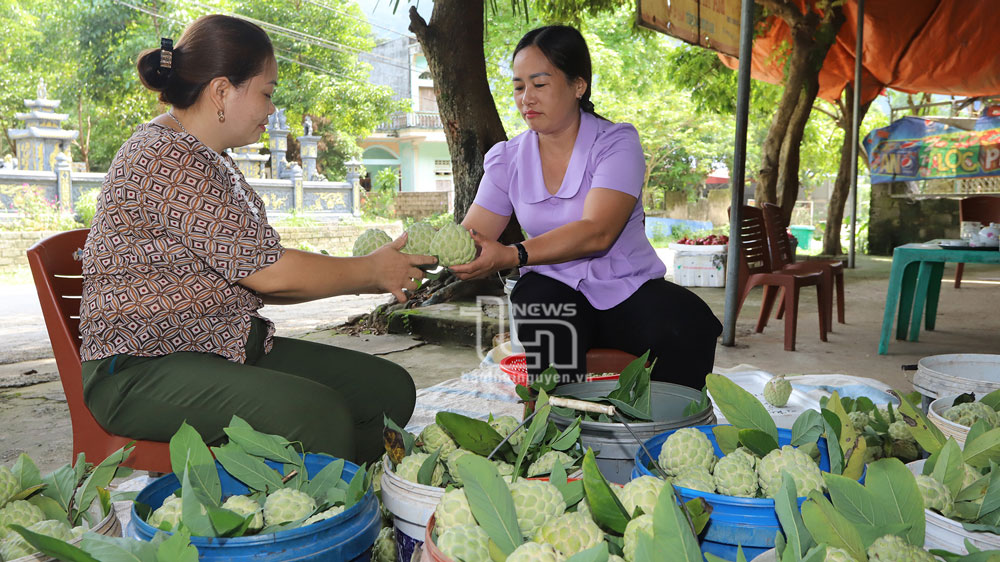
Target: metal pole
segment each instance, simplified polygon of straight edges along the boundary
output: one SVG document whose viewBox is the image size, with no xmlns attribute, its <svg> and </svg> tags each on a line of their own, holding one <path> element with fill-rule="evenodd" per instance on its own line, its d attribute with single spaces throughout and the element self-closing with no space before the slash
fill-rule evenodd
<svg viewBox="0 0 1000 562">
<path fill-rule="evenodd" d="M 739 267 L 741 251 L 741 207 L 744 202 L 746 149 L 749 103 L 753 33 L 753 22 L 754 0 L 743 0 L 741 16 L 738 81 L 734 162 L 731 172 L 732 185 L 730 219 L 730 236 L 729 240 L 723 339 L 722 344 L 728 346 L 735 345 L 736 320 L 738 311 Z"/>
<path fill-rule="evenodd" d="M 860 122 L 859 114 L 861 83 L 861 74 L 863 54 L 863 25 L 865 0 L 858 0 L 854 84 L 852 107 L 853 105 L 851 164 L 851 214 L 850 243 L 848 261 L 848 267 L 854 269 L 855 265 L 857 214 L 858 152 L 859 148 Z"/>
</svg>

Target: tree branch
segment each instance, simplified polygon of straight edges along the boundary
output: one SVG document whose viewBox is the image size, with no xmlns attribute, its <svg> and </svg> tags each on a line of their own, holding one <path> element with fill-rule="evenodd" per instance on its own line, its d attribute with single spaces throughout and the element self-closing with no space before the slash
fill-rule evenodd
<svg viewBox="0 0 1000 562">
<path fill-rule="evenodd" d="M 792 26 L 805 24 L 805 15 L 793 4 L 787 0 L 756 0 L 757 3 L 774 13 Z"/>
<path fill-rule="evenodd" d="M 408 30 L 418 37 L 422 42 L 426 36 L 428 28 L 427 22 L 424 19 L 418 12 L 415 6 L 411 6 L 409 10 L 410 25 L 409 25 Z"/>
</svg>

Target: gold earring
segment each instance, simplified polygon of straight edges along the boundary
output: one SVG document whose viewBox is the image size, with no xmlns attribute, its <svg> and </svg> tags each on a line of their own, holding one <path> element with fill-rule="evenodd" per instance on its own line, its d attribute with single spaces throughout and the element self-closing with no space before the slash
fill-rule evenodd
<svg viewBox="0 0 1000 562">
<path fill-rule="evenodd" d="M 217 114 L 219 122 L 221 123 L 225 122 L 225 116 L 224 112 L 220 109 Z"/>
</svg>

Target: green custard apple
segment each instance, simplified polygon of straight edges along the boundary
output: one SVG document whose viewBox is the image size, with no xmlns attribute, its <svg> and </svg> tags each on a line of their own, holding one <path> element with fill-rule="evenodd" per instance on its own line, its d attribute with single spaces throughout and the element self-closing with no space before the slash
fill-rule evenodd
<svg viewBox="0 0 1000 562">
<path fill-rule="evenodd" d="M 459 525 L 450 528 L 441 533 L 438 538 L 436 544 L 443 554 L 455 561 L 472 562 L 491 562 L 488 545 L 489 538 L 486 532 L 480 527 L 473 525 Z"/>
<path fill-rule="evenodd" d="M 382 246 L 391 242 L 391 237 L 381 229 L 371 228 L 363 232 L 355 241 L 352 254 L 356 257 L 364 256 L 370 254 Z"/>
<path fill-rule="evenodd" d="M 436 527 L 439 533 L 452 527 L 462 525 L 475 525 L 476 521 L 472 513 L 470 505 L 463 489 L 458 488 L 446 491 L 442 496 L 438 504 L 435 509 Z"/>
<path fill-rule="evenodd" d="M 682 469 L 689 467 L 700 467 L 710 472 L 717 460 L 715 455 L 714 448 L 706 435 L 696 428 L 682 428 L 671 434 L 666 440 L 658 456 L 658 463 L 669 475 L 678 475 Z"/>
<path fill-rule="evenodd" d="M 476 251 L 475 243 L 468 231 L 462 225 L 455 223 L 449 223 L 441 228 L 434 236 L 431 243 L 430 253 L 438 258 L 439 264 L 446 267 L 468 263 L 474 259 Z"/>
<path fill-rule="evenodd" d="M 258 502 L 247 496 L 239 495 L 233 495 L 226 499 L 223 503 L 221 507 L 234 512 L 245 518 L 252 515 L 253 517 L 248 529 L 253 530 L 260 530 L 263 526 L 263 513 L 262 508 Z"/>
<path fill-rule="evenodd" d="M 506 562 L 562 562 L 566 559 L 550 545 L 531 541 L 522 544 L 518 547 L 506 558 Z"/>
<path fill-rule="evenodd" d="M 431 243 L 437 231 L 433 226 L 426 222 L 422 221 L 418 221 L 412 225 L 406 230 L 407 234 L 407 240 L 401 251 L 403 253 L 421 255 L 431 255 Z"/>
<path fill-rule="evenodd" d="M 786 380 L 783 375 L 778 375 L 770 379 L 764 386 L 763 394 L 766 401 L 776 407 L 784 407 L 787 403 L 792 391 L 791 383 Z"/>
<path fill-rule="evenodd" d="M 604 539 L 604 533 L 593 521 L 579 513 L 571 512 L 547 521 L 539 528 L 534 537 L 535 541 L 549 544 L 564 556 L 569 557 L 581 551 L 599 545 Z"/>
<path fill-rule="evenodd" d="M 867 550 L 867 554 L 870 562 L 936 562 L 936 558 L 931 554 L 923 549 L 908 543 L 902 538 L 895 535 L 886 535 L 875 540 Z"/>
<path fill-rule="evenodd" d="M 263 514 L 266 525 L 271 526 L 298 520 L 310 516 L 317 507 L 312 497 L 305 493 L 291 488 L 283 488 L 273 492 L 267 496 L 263 508 Z"/>
<path fill-rule="evenodd" d="M 521 479 L 510 486 L 510 491 L 513 498 L 518 524 L 523 535 L 528 537 L 533 536 L 546 521 L 560 516 L 566 511 L 566 505 L 562 494 L 557 487 L 548 482 L 537 480 L 525 480 Z"/>
</svg>

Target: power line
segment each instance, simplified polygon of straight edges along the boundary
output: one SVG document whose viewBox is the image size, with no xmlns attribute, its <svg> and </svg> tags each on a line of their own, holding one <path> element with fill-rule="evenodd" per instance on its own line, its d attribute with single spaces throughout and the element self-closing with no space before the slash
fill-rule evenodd
<svg viewBox="0 0 1000 562">
<path fill-rule="evenodd" d="M 256 24 L 270 31 L 274 34 L 301 41 L 326 49 L 354 55 L 363 54 L 374 59 L 381 59 L 382 64 L 410 71 L 409 67 L 398 64 L 392 59 L 371 52 L 299 31 L 260 20 L 234 12 L 230 11 L 221 13 L 246 20 Z M 184 4 L 192 4 L 209 12 L 220 13 L 218 9 L 204 4 L 195 0 L 189 0 Z"/>
<path fill-rule="evenodd" d="M 369 20 L 361 18 L 323 3 L 313 0 L 306 0 L 307 2 L 322 8 L 349 18 L 366 23 L 372 27 L 378 28 L 404 37 L 412 38 L 413 35 L 402 33 L 393 29 L 373 23 Z"/>
</svg>

